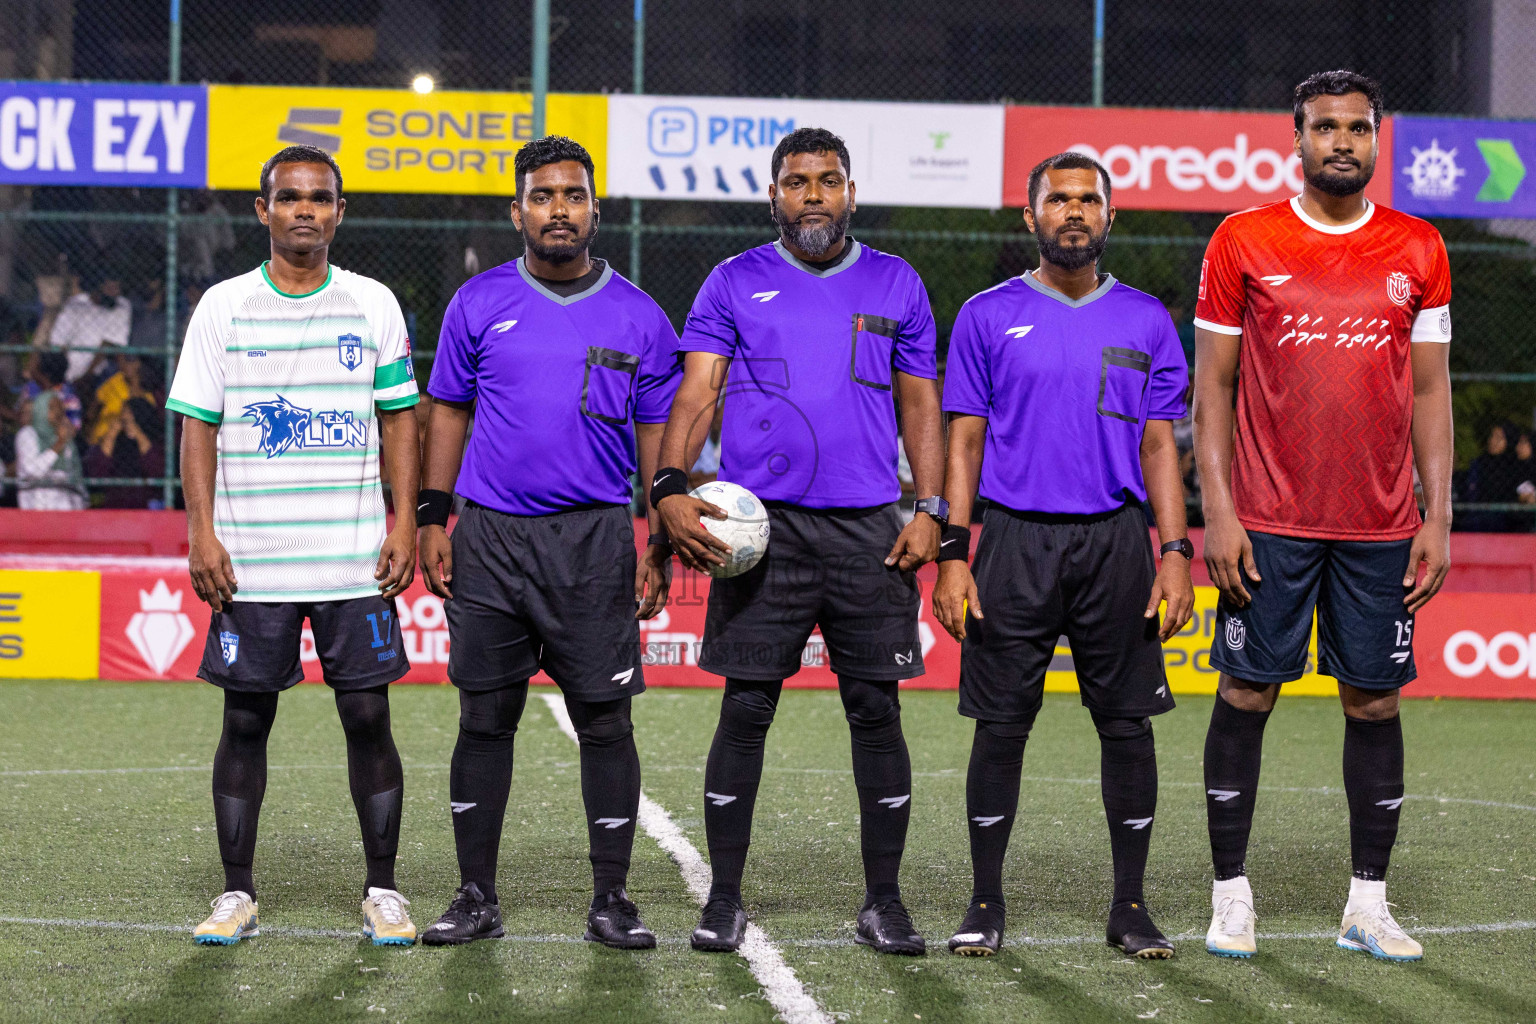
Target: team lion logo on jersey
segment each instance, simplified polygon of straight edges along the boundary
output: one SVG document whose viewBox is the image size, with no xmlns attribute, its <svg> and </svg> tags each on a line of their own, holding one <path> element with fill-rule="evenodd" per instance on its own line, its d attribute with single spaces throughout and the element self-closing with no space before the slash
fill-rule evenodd
<svg viewBox="0 0 1536 1024">
<path fill-rule="evenodd" d="M 343 334 L 338 337 L 338 357 L 341 364 L 349 371 L 355 370 L 362 364 L 363 356 L 361 338 L 354 334 Z"/>
<path fill-rule="evenodd" d="M 331 410 L 316 411 L 296 406 L 279 394 L 275 401 L 259 402 L 246 406 L 243 411 L 261 431 L 260 446 L 270 460 L 295 447 L 302 449 L 351 447 L 366 447 L 368 443 L 368 424 L 357 420 L 352 412 Z"/>
<path fill-rule="evenodd" d="M 1387 291 L 1389 299 L 1395 304 L 1401 306 L 1406 305 L 1410 297 L 1411 291 L 1411 283 L 1407 275 L 1401 272 L 1391 272 L 1387 279 Z"/>
</svg>

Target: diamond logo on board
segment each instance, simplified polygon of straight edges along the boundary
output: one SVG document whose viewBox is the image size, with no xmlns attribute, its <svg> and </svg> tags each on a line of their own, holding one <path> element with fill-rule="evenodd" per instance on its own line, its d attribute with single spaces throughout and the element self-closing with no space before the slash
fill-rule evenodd
<svg viewBox="0 0 1536 1024">
<path fill-rule="evenodd" d="M 161 578 L 150 592 L 139 590 L 140 610 L 133 615 L 124 632 L 146 665 L 158 675 L 164 676 L 194 637 L 194 629 L 188 616 L 181 611 L 183 592 L 179 590 L 173 594 Z"/>
</svg>

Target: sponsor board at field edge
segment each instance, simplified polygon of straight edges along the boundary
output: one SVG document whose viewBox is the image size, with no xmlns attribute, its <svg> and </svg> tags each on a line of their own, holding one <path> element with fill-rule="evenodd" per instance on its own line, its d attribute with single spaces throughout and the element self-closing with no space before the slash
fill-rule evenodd
<svg viewBox="0 0 1536 1024">
<path fill-rule="evenodd" d="M 204 187 L 207 161 L 207 91 L 203 86 L 81 84 L 6 80 L 0 83 L 0 184 Z"/>
<path fill-rule="evenodd" d="M 1419 216 L 1536 218 L 1536 143 L 1536 122 L 1430 118 L 1403 116 L 1395 118 L 1394 207 Z"/>
<path fill-rule="evenodd" d="M 98 573 L 9 570 L 0 570 L 0 678 L 51 678 L 84 679 L 97 678 L 99 629 L 100 581 Z"/>
<path fill-rule="evenodd" d="M 998 106 L 614 94 L 608 98 L 609 195 L 625 197 L 763 202 L 767 198 L 771 153 L 781 137 L 801 127 L 824 127 L 842 136 L 848 145 L 859 201 L 874 205 L 998 208 L 1002 197 L 1003 108 Z"/>
<path fill-rule="evenodd" d="M 1302 191 L 1300 162 L 1293 152 L 1294 119 L 1289 113 L 1237 112 L 1120 108 L 1075 108 L 1014 106 L 1006 109 L 1003 203 L 1014 208 L 1028 205 L 1028 173 L 1041 160 L 1061 151 L 1076 150 L 1095 157 L 1110 171 L 1114 204 L 1117 208 L 1230 212 L 1283 199 Z M 1382 126 L 1377 167 L 1366 193 L 1374 201 L 1392 205 L 1393 118 L 1385 118 Z"/>
<path fill-rule="evenodd" d="M 209 188 L 254 191 L 262 163 L 284 145 L 305 144 L 322 148 L 337 158 L 348 192 L 490 194 L 511 195 L 514 191 L 513 159 L 517 150 L 532 137 L 532 94 L 441 91 L 422 96 L 408 90 L 216 85 L 209 87 Z M 597 167 L 597 190 L 602 195 L 605 176 L 608 105 L 605 96 L 551 93 L 547 99 L 547 131 L 573 137 L 590 151 Z"/>
</svg>

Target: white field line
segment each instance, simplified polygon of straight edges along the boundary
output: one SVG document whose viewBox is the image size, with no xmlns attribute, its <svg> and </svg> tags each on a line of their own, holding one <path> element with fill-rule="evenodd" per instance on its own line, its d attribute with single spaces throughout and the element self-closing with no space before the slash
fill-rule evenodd
<svg viewBox="0 0 1536 1024">
<path fill-rule="evenodd" d="M 788 966 L 779 950 L 758 925 L 749 922 L 740 952 L 759 982 L 768 1001 L 787 1024 L 832 1024 L 832 1019 L 806 991 L 794 971 Z M 699 852 L 673 821 L 669 812 L 641 792 L 637 822 L 676 863 L 690 892 L 701 906 L 706 902 L 711 884 L 711 873 Z M 561 730 L 574 742 L 579 740 L 561 696 L 543 693 L 542 698 Z"/>
</svg>

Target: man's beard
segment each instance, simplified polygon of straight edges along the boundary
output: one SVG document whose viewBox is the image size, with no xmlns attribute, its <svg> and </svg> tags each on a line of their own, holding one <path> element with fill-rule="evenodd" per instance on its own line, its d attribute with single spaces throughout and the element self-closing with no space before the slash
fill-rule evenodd
<svg viewBox="0 0 1536 1024">
<path fill-rule="evenodd" d="M 1064 246 L 1057 241 L 1063 227 L 1055 236 L 1048 237 L 1037 228 L 1035 235 L 1042 260 L 1067 270 L 1074 271 L 1096 264 L 1106 248 L 1109 229 L 1107 225 L 1099 234 L 1091 234 L 1088 243 L 1080 246 Z"/>
<path fill-rule="evenodd" d="M 1357 162 L 1357 166 L 1361 167 L 1361 172 L 1357 175 L 1342 175 L 1327 169 L 1326 164 L 1321 162 L 1315 169 L 1303 166 L 1304 176 L 1307 184 L 1326 194 L 1337 197 L 1345 197 L 1357 194 L 1364 190 L 1372 178 L 1374 171 L 1374 161 L 1368 166 Z"/>
<path fill-rule="evenodd" d="M 558 241 L 547 243 L 529 234 L 526 226 L 522 233 L 526 252 L 540 260 L 551 264 L 560 265 L 573 261 L 589 250 L 596 236 L 598 223 L 594 216 L 586 232 L 577 234 L 568 241 Z M 568 222 L 567 226 L 576 227 Z"/>
<path fill-rule="evenodd" d="M 781 235 L 787 242 L 814 259 L 819 259 L 838 245 L 844 237 L 851 219 L 851 207 L 845 206 L 839 214 L 830 216 L 819 225 L 812 227 L 787 219 L 775 198 L 770 204 L 771 218 Z"/>
</svg>

